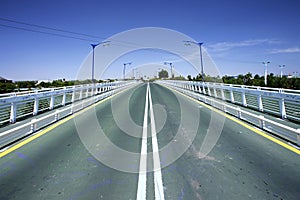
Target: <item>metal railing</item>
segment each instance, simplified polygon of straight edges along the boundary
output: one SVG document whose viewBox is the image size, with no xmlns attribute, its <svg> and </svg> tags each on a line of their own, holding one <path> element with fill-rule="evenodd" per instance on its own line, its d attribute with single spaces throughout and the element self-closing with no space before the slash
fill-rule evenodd
<svg viewBox="0 0 300 200">
<path fill-rule="evenodd" d="M 218 83 L 201 82 L 185 81 L 180 81 L 166 80 L 164 82 L 174 86 L 192 91 L 226 101 L 263 112 L 272 114 L 280 117 L 284 119 L 289 119 L 300 122 L 300 90 L 296 90 L 284 89 L 261 87 L 238 85 L 234 85 Z"/>
<path fill-rule="evenodd" d="M 35 118 L 28 122 L 24 124 L 0 133 L 0 149 L 2 149 L 6 146 L 19 139 L 27 136 L 63 118 L 79 111 L 99 101 L 119 92 L 125 89 L 134 85 L 137 81 L 125 81 L 121 82 L 117 82 L 113 84 L 107 85 L 105 86 L 107 90 L 106 92 L 98 93 L 95 90 L 94 95 L 90 96 L 90 98 L 86 98 L 81 100 L 75 101 L 69 106 L 60 108 L 53 112 L 45 116 L 39 118 Z M 98 89 L 102 87 L 105 85 L 98 85 Z M 88 88 L 90 86 L 81 86 L 84 88 Z M 81 94 L 82 89 L 78 89 Z M 63 89 L 65 93 L 68 90 Z M 74 89 L 72 93 L 74 95 Z M 76 88 L 81 88 L 80 86 Z M 60 94 L 62 93 L 57 93 Z"/>
<path fill-rule="evenodd" d="M 101 83 L 85 85 L 80 85 L 65 87 L 45 89 L 23 92 L 4 94 L 0 95 L 0 125 L 8 122 L 13 123 L 22 118 L 28 116 L 32 115 L 36 115 L 41 112 L 48 110 L 52 110 L 55 108 L 79 101 L 89 97 L 113 90 L 123 84 L 125 82 L 119 81 L 117 82 Z"/>
<path fill-rule="evenodd" d="M 203 102 L 216 108 L 224 112 L 234 116 L 251 124 L 258 127 L 263 130 L 267 131 L 287 140 L 287 141 L 291 142 L 300 146 L 300 129 L 293 128 L 274 121 L 270 119 L 268 119 L 261 115 L 257 115 L 242 109 L 233 105 L 231 105 L 219 99 L 214 98 L 211 94 L 208 96 L 201 94 L 196 89 L 196 91 L 191 88 L 192 84 L 187 84 L 187 82 L 179 81 L 180 82 L 174 81 L 157 81 L 159 84 L 170 87 L 193 98 Z M 209 87 L 204 87 L 207 93 L 210 89 Z M 178 82 L 184 83 L 182 84 Z M 203 90 L 203 86 L 201 89 Z"/>
</svg>

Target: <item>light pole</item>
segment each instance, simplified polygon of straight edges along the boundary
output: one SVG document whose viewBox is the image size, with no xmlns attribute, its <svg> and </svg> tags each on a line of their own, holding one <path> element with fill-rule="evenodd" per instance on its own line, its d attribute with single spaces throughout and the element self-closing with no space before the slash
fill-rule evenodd
<svg viewBox="0 0 300 200">
<path fill-rule="evenodd" d="M 94 79 L 95 81 L 94 74 L 94 59 L 95 61 L 94 55 L 94 51 L 97 46 L 101 44 L 103 44 L 103 46 L 108 45 L 110 44 L 107 44 L 111 41 L 104 41 L 96 44 L 91 44 L 92 50 L 92 82 L 94 85 Z"/>
<path fill-rule="evenodd" d="M 173 63 L 169 62 L 164 62 L 164 65 L 170 65 L 171 71 L 171 78 L 174 78 L 173 73 Z"/>
<path fill-rule="evenodd" d="M 201 72 L 202 78 L 202 82 L 204 82 L 204 72 L 203 61 L 202 52 L 202 48 L 203 42 L 186 41 L 185 41 L 183 41 L 187 47 L 188 46 L 191 44 L 191 43 L 199 46 L 200 56 Z"/>
<path fill-rule="evenodd" d="M 265 86 L 267 86 L 267 74 L 268 76 L 267 65 L 271 62 L 268 61 L 266 62 L 262 62 L 262 65 L 263 63 L 265 67 L 264 80 Z"/>
<path fill-rule="evenodd" d="M 282 78 L 283 74 L 283 67 L 284 69 L 285 65 L 279 65 L 280 71 L 281 69 L 280 74 L 280 78 Z"/>
<path fill-rule="evenodd" d="M 130 62 L 122 64 L 124 65 L 123 70 L 123 80 L 125 80 L 125 75 L 126 67 L 127 65 L 131 65 L 132 63 L 133 62 Z"/>
<path fill-rule="evenodd" d="M 136 79 L 136 76 L 135 76 L 137 73 L 137 68 L 132 68 L 132 74 L 133 72 L 132 76 L 133 74 L 133 79 Z"/>
</svg>

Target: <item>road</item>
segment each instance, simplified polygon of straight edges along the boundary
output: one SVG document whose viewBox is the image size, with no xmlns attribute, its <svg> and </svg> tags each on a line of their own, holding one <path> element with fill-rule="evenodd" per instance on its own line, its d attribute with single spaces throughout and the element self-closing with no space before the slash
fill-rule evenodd
<svg viewBox="0 0 300 200">
<path fill-rule="evenodd" d="M 246 126 L 244 122 L 238 123 L 206 106 L 187 97 L 157 84 L 149 83 L 149 89 L 146 82 L 99 103 L 90 109 L 74 117 L 70 117 L 58 126 L 54 127 L 49 127 L 33 140 L 29 142 L 25 140 L 14 150 L 7 150 L 0 153 L 0 199 L 139 199 L 144 198 L 141 191 L 145 191 L 146 199 L 288 199 L 300 199 L 300 151 L 295 149 L 287 149 L 276 139 L 272 141 L 260 135 L 257 130 Z M 139 156 L 125 157 L 121 154 L 110 150 L 106 139 L 110 140 L 115 146 Z M 94 135 L 99 131 L 99 126 L 105 135 Z M 159 154 L 155 153 L 155 148 L 162 149 Z M 146 163 L 145 167 L 148 172 L 143 171 L 142 163 Z M 135 126 L 129 124 L 129 117 Z M 94 126 L 95 119 L 100 125 Z M 141 152 L 148 152 L 147 157 Z M 157 170 L 152 171 L 153 167 Z"/>
</svg>

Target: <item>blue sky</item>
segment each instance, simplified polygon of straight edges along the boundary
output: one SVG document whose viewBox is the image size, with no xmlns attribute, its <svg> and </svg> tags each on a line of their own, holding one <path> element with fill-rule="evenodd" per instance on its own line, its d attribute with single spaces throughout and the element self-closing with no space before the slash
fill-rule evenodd
<svg viewBox="0 0 300 200">
<path fill-rule="evenodd" d="M 104 0 L 98 1 L 68 0 L 30 0 L 26 1 L 12 0 L 0 0 L 0 18 L 9 19 L 98 36 L 95 40 L 100 41 L 120 32 L 139 27 L 162 27 L 172 29 L 188 35 L 195 40 L 204 42 L 203 46 L 213 59 L 222 75 L 233 75 L 250 72 L 254 74 L 263 74 L 264 68 L 261 61 L 270 61 L 269 71 L 279 75 L 279 65 L 286 65 L 284 72 L 288 73 L 299 72 L 300 50 L 300 16 L 299 11 L 300 1 L 294 0 L 208 0 L 181 1 L 177 0 L 167 1 L 152 0 L 126 1 Z M 21 80 L 55 79 L 60 78 L 75 79 L 79 68 L 91 51 L 90 42 L 71 39 L 36 33 L 1 26 L 5 25 L 30 28 L 35 28 L 0 20 L 0 75 L 8 79 Z M 159 55 L 150 52 L 147 61 L 152 57 L 158 59 Z M 196 72 L 183 70 L 183 75 Z M 142 59 L 138 58 L 138 63 L 142 65 Z M 116 76 L 121 76 L 121 65 L 119 72 Z M 49 30 L 37 29 L 49 32 Z"/>
</svg>

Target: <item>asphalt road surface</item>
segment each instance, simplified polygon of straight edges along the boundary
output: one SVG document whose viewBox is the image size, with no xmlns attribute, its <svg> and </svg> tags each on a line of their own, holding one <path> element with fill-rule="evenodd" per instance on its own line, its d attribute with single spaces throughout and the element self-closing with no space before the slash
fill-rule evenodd
<svg viewBox="0 0 300 200">
<path fill-rule="evenodd" d="M 138 85 L 97 104 L 79 115 L 67 118 L 58 126 L 51 126 L 44 130 L 29 141 L 30 137 L 18 145 L 0 153 L 0 199 L 73 199 L 148 199 L 169 199 L 173 200 L 212 199 L 300 199 L 300 151 L 286 145 L 281 140 L 264 137 L 265 133 L 249 126 L 244 122 L 238 123 L 207 106 L 160 85 L 152 83 L 144 83 Z M 124 151 L 120 155 L 107 144 L 112 144 Z M 131 152 L 134 156 L 126 156 L 126 152 Z M 97 135 L 100 129 L 105 135 Z"/>
</svg>

